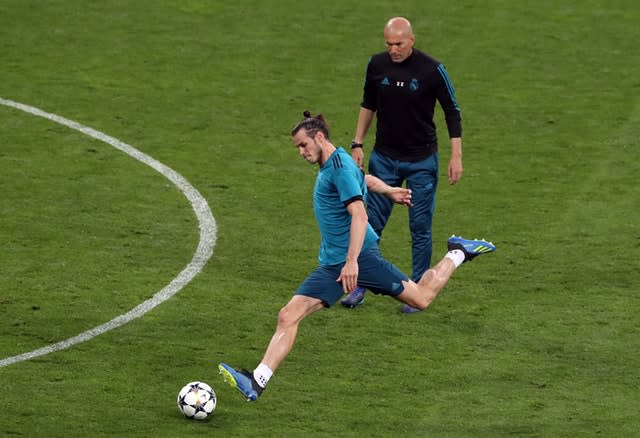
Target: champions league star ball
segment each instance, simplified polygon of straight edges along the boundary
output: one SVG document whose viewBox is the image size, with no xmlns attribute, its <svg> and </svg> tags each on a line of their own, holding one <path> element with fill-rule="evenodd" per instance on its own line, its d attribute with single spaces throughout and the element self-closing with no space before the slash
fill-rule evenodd
<svg viewBox="0 0 640 438">
<path fill-rule="evenodd" d="M 211 386 L 203 382 L 195 381 L 189 383 L 182 388 L 178 394 L 177 399 L 177 406 L 184 416 L 190 419 L 203 420 L 213 413 L 215 409 L 217 401 L 216 395 Z"/>
</svg>

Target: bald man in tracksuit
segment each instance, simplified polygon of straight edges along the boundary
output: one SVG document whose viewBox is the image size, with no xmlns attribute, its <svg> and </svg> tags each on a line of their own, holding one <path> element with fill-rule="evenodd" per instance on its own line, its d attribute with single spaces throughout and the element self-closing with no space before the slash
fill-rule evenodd
<svg viewBox="0 0 640 438">
<path fill-rule="evenodd" d="M 462 132 L 460 108 L 457 103 L 454 89 L 444 65 L 428 55 L 414 48 L 415 37 L 410 22 L 401 16 L 388 21 L 384 29 L 386 51 L 372 56 L 367 67 L 363 97 L 352 147 L 352 156 L 358 165 L 363 166 L 364 160 L 363 141 L 375 115 L 377 120 L 375 145 L 369 159 L 368 172 L 392 186 L 400 186 L 406 181 L 406 187 L 412 190 L 414 208 L 409 209 L 409 224 L 412 241 L 412 279 L 417 281 L 430 266 L 432 250 L 432 223 L 438 179 L 438 145 L 434 120 L 435 102 L 439 103 L 444 113 L 451 145 L 451 156 L 448 168 L 448 179 L 450 184 L 455 184 L 462 176 Z M 393 204 L 386 197 L 373 195 L 369 200 L 367 210 L 370 224 L 380 236 L 391 214 Z M 359 289 L 341 302 L 347 307 L 354 307 L 364 301 L 364 289 Z M 405 313 L 412 313 L 419 310 L 406 305 L 401 309 Z"/>
</svg>

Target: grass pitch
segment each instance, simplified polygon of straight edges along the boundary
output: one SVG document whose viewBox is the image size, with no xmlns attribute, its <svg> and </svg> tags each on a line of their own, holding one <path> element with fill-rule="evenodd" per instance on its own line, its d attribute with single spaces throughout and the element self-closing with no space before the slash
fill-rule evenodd
<svg viewBox="0 0 640 438">
<path fill-rule="evenodd" d="M 208 200 L 218 225 L 218 243 L 206 268 L 176 296 L 140 319 L 70 349 L 0 368 L 0 435 L 33 437 L 108 436 L 180 437 L 207 434 L 228 436 L 423 436 L 436 437 L 555 436 L 637 436 L 640 425 L 638 332 L 640 303 L 637 293 L 640 229 L 637 148 L 640 135 L 639 10 L 631 0 L 568 2 L 405 2 L 401 7 L 387 2 L 344 2 L 241 1 L 106 1 L 0 1 L 0 96 L 64 116 L 126 142 L 179 172 Z M 494 240 L 499 250 L 461 268 L 431 308 L 419 315 L 400 315 L 398 302 L 373 295 L 356 311 L 334 308 L 303 321 L 295 348 L 257 404 L 247 404 L 217 377 L 217 362 L 255 367 L 273 331 L 277 311 L 315 264 L 318 236 L 310 205 L 315 170 L 298 158 L 287 134 L 306 108 L 327 115 L 336 144 L 349 144 L 355 125 L 365 65 L 370 54 L 383 49 L 382 26 L 389 17 L 402 14 L 413 20 L 418 47 L 444 61 L 456 87 L 464 118 L 464 177 L 456 187 L 446 186 L 447 149 L 444 124 L 440 119 L 442 175 L 434 231 L 434 257 L 444 253 L 446 237 L 453 233 Z M 100 141 L 31 115 L 0 105 L 0 316 L 0 359 L 37 349 L 86 331 L 130 310 L 169 283 L 189 263 L 198 243 L 198 222 L 185 197 L 161 175 Z M 184 420 L 174 405 L 178 389 L 193 379 L 213 384 L 219 399 L 215 415 L 204 424 Z M 411 268 L 405 211 L 397 209 L 382 240 L 383 252 L 406 272 Z"/>
</svg>

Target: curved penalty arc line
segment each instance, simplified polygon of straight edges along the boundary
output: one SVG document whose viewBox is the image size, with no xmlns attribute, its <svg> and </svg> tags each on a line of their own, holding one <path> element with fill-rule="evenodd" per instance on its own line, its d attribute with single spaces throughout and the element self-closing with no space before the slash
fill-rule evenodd
<svg viewBox="0 0 640 438">
<path fill-rule="evenodd" d="M 89 340 L 97 336 L 119 327 L 145 314 L 180 291 L 185 286 L 200 272 L 212 255 L 215 246 L 217 234 L 217 226 L 208 204 L 196 189 L 183 177 L 172 169 L 131 146 L 101 132 L 85 126 L 79 123 L 25 104 L 4 99 L 0 97 L 0 104 L 5 106 L 14 108 L 68 127 L 88 136 L 106 143 L 156 170 L 175 185 L 190 202 L 199 222 L 200 237 L 198 246 L 191 261 L 170 283 L 147 300 L 136 306 L 126 313 L 118 316 L 107 322 L 70 338 L 29 352 L 6 358 L 0 360 L 0 368 L 6 366 L 31 359 L 64 349 Z"/>
</svg>

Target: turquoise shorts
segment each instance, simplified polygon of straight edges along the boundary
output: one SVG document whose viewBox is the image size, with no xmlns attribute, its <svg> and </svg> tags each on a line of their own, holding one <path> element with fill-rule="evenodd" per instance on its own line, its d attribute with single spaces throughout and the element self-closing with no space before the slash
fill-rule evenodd
<svg viewBox="0 0 640 438">
<path fill-rule="evenodd" d="M 403 281 L 408 281 L 408 276 L 383 257 L 377 246 L 361 253 L 358 259 L 359 270 L 358 285 L 378 294 L 396 296 L 404 291 Z M 341 283 L 336 281 L 344 265 L 342 263 L 335 265 L 321 265 L 312 272 L 297 289 L 296 294 L 320 299 L 326 307 L 330 307 L 343 297 L 344 293 Z"/>
</svg>

